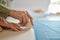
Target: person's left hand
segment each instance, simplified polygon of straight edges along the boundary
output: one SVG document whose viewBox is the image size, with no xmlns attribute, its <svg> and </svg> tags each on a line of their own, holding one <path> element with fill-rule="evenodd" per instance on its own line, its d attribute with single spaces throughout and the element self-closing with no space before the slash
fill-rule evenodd
<svg viewBox="0 0 60 40">
<path fill-rule="evenodd" d="M 33 23 L 31 15 L 28 15 L 30 14 L 26 11 L 20 11 L 12 10 L 9 15 L 10 16 L 19 20 L 20 21 L 20 25 L 25 26 L 26 26 L 26 24 L 28 23 L 29 19 L 30 21 L 33 26 Z"/>
</svg>

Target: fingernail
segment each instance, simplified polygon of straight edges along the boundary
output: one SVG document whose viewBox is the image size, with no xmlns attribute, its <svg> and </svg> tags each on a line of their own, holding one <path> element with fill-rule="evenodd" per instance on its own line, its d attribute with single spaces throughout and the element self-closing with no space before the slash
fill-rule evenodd
<svg viewBox="0 0 60 40">
<path fill-rule="evenodd" d="M 15 31 L 20 31 L 17 29 L 15 29 Z"/>
</svg>

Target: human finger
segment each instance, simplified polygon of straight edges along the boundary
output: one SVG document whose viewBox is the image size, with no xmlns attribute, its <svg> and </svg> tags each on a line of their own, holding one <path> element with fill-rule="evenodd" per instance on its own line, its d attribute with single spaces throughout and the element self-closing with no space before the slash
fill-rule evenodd
<svg viewBox="0 0 60 40">
<path fill-rule="evenodd" d="M 30 21 L 33 26 L 34 24 L 33 23 L 33 19 L 31 15 L 26 11 L 28 18 L 29 16 L 29 21 Z"/>
<path fill-rule="evenodd" d="M 0 32 L 4 31 L 3 30 L 1 26 L 0 27 Z"/>
</svg>

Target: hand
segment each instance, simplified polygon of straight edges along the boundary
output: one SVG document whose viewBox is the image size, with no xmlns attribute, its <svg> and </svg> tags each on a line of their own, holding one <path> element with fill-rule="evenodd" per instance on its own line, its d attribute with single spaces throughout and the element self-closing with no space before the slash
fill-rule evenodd
<svg viewBox="0 0 60 40">
<path fill-rule="evenodd" d="M 0 17 L 0 32 L 3 30 L 2 27 L 11 29 L 15 31 L 24 30 L 21 28 L 16 24 L 7 22 L 4 18 Z"/>
<path fill-rule="evenodd" d="M 19 20 L 20 20 L 20 23 L 19 24 L 23 26 L 24 26 L 28 23 L 29 19 L 30 21 L 33 26 L 33 23 L 31 15 L 28 15 L 30 14 L 26 11 L 20 11 L 12 10 L 9 15 L 10 16 Z"/>
</svg>

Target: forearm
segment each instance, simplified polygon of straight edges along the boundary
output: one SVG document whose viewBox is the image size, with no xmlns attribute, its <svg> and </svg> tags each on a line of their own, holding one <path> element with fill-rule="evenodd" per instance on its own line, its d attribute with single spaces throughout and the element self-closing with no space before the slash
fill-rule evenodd
<svg viewBox="0 0 60 40">
<path fill-rule="evenodd" d="M 0 5 L 0 15 L 1 17 L 5 17 L 6 18 L 9 14 L 11 11 L 12 10 L 8 8 L 1 4 Z"/>
</svg>

